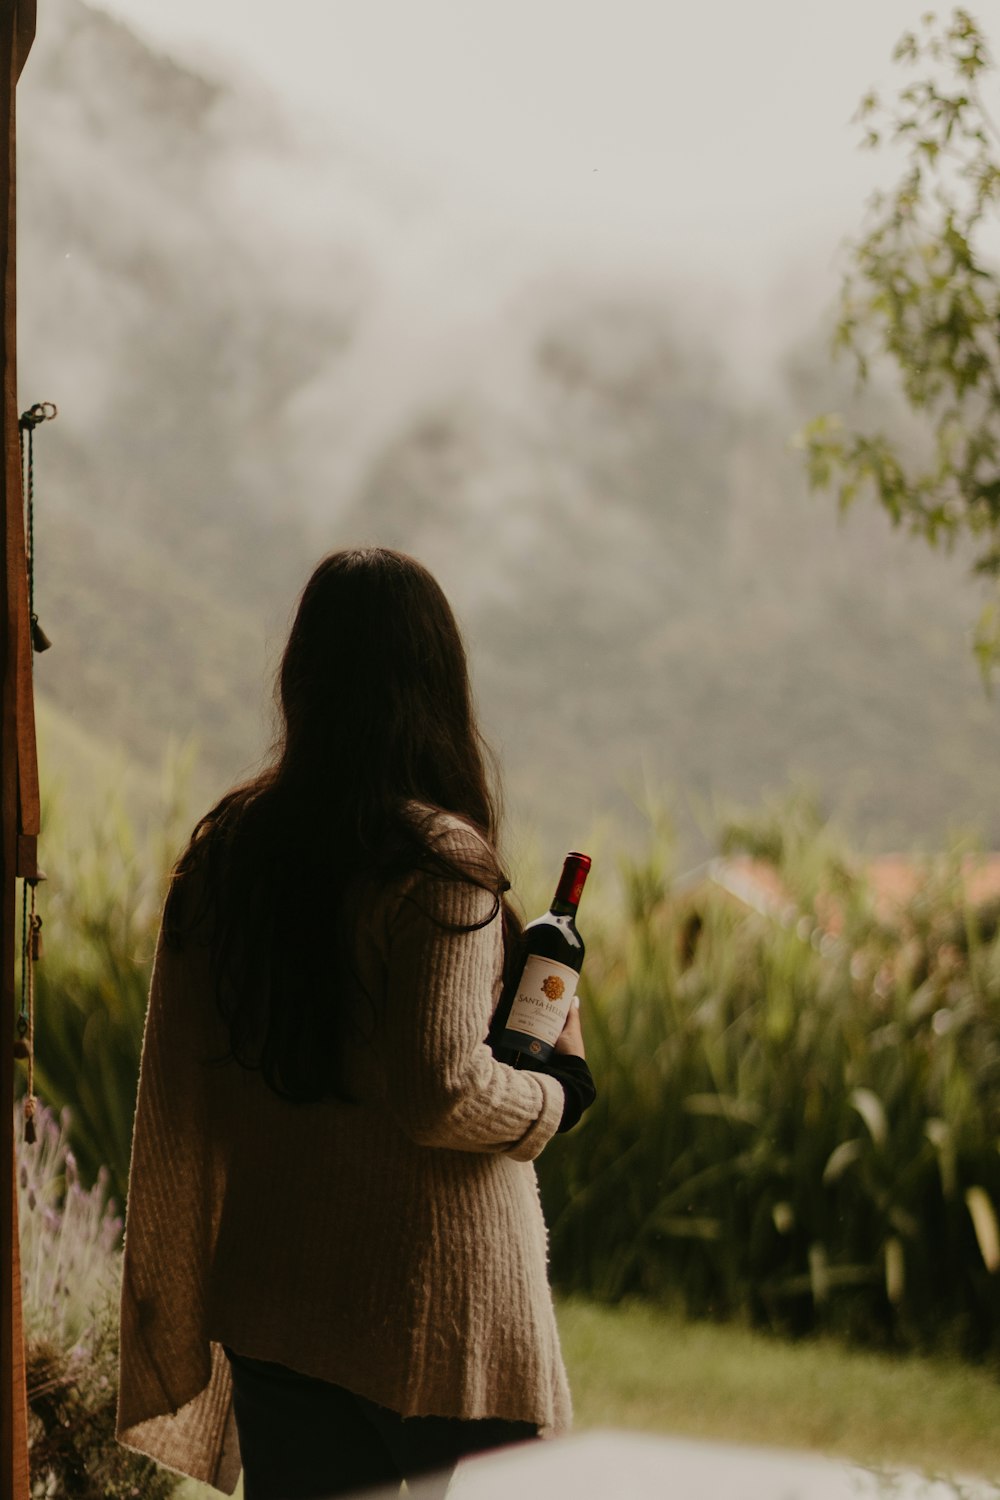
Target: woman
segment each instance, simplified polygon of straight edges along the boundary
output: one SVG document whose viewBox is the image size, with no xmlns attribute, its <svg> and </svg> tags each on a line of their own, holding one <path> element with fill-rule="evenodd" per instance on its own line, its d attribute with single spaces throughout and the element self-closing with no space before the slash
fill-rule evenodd
<svg viewBox="0 0 1000 1500">
<path fill-rule="evenodd" d="M 304 590 L 279 673 L 283 734 L 272 764 L 203 817 L 175 868 L 165 909 L 146 1024 L 130 1178 L 122 1300 L 119 1438 L 171 1467 L 232 1492 L 242 1460 L 246 1500 L 307 1500 L 450 1468 L 465 1453 L 567 1427 L 571 1411 L 546 1274 L 546 1241 L 532 1161 L 556 1131 L 570 1127 L 594 1095 L 575 1012 L 548 1072 L 516 1070 L 495 1060 L 484 1039 L 517 931 L 495 849 L 497 816 L 487 783 L 461 637 L 442 591 L 423 567 L 401 553 L 371 549 L 336 553 L 322 561 Z"/>
</svg>

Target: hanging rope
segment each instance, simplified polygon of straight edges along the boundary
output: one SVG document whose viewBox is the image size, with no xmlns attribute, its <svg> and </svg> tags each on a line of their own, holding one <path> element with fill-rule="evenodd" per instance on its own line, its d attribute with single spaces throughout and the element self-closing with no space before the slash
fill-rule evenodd
<svg viewBox="0 0 1000 1500">
<path fill-rule="evenodd" d="M 16 1025 L 17 1037 L 14 1044 L 14 1056 L 27 1062 L 26 1091 L 24 1101 L 24 1139 L 28 1144 L 36 1141 L 34 1079 L 35 979 L 34 965 L 42 956 L 42 919 L 36 910 L 37 885 L 46 877 L 40 873 L 24 878 L 22 894 L 21 973 L 21 1003 Z M 26 505 L 26 566 L 32 649 L 37 653 L 47 650 L 51 642 L 40 625 L 35 609 L 34 459 L 34 431 L 39 424 L 57 417 L 57 408 L 53 402 L 42 402 L 33 405 L 20 416 L 18 428 L 23 491 Z"/>
<path fill-rule="evenodd" d="M 28 578 L 29 610 L 33 650 L 38 654 L 50 648 L 51 642 L 40 625 L 35 611 L 34 596 L 34 430 L 42 422 L 55 419 L 58 414 L 57 406 L 51 402 L 34 403 L 20 416 L 18 428 L 23 487 L 26 500 L 26 559 Z"/>
<path fill-rule="evenodd" d="M 34 1046 L 35 982 L 34 965 L 42 955 L 42 919 L 36 910 L 36 892 L 38 878 L 30 878 L 23 881 L 21 968 L 21 1006 L 17 1021 L 17 1040 L 14 1046 L 14 1055 L 27 1061 L 26 1095 L 24 1099 L 25 1141 L 31 1145 L 36 1141 L 35 1117 L 37 1101 L 34 1092 Z M 28 903 L 29 886 L 30 890 L 30 915 Z"/>
</svg>

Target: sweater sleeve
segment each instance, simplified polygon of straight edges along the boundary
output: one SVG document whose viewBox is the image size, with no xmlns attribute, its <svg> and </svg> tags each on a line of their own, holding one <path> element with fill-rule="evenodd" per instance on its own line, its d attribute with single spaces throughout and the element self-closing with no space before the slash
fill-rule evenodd
<svg viewBox="0 0 1000 1500">
<path fill-rule="evenodd" d="M 546 1075 L 518 1071 L 495 1060 L 486 1040 L 502 958 L 502 931 L 499 913 L 482 928 L 452 932 L 448 927 L 467 926 L 488 917 L 494 905 L 492 895 L 464 882 L 419 875 L 401 897 L 389 921 L 386 1007 L 383 1051 L 389 1106 L 404 1132 L 420 1145 L 472 1152 L 505 1153 L 517 1160 L 533 1160 L 560 1126 L 565 1100 L 562 1084 Z"/>
</svg>

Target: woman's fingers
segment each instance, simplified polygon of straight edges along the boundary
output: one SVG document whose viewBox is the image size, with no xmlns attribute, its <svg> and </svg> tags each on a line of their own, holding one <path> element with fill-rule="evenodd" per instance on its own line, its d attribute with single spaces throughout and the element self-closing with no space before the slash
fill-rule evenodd
<svg viewBox="0 0 1000 1500">
<path fill-rule="evenodd" d="M 585 1051 L 580 1016 L 579 1002 L 575 999 L 570 1008 L 563 1030 L 554 1045 L 554 1050 L 558 1053 L 567 1054 L 585 1058 Z"/>
</svg>

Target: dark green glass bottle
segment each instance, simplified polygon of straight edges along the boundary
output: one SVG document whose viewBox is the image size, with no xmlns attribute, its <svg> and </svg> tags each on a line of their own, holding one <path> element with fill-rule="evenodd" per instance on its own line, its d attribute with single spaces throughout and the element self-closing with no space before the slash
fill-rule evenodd
<svg viewBox="0 0 1000 1500">
<path fill-rule="evenodd" d="M 551 1054 L 574 999 L 586 948 L 574 921 L 591 862 L 587 855 L 572 851 L 566 857 L 560 880 L 549 911 L 526 926 L 522 936 L 516 980 L 507 986 L 496 1009 L 490 1034 L 491 1045 L 498 1059 L 516 1064 L 521 1055 L 542 1062 Z"/>
</svg>

